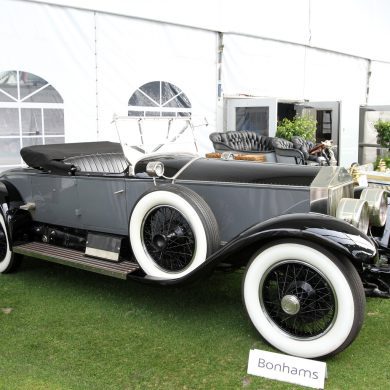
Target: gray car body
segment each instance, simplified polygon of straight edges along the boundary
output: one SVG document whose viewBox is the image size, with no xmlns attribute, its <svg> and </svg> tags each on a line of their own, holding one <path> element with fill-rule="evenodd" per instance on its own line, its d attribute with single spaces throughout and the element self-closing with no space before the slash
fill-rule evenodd
<svg viewBox="0 0 390 390">
<path fill-rule="evenodd" d="M 2 178 L 12 183 L 17 189 L 25 203 L 35 203 L 35 209 L 31 210 L 32 220 L 44 223 L 122 235 L 128 235 L 129 220 L 134 205 L 143 194 L 154 186 L 153 180 L 145 178 L 117 177 L 73 176 L 69 177 L 42 173 L 36 170 L 27 169 L 7 173 Z M 286 186 L 274 185 L 239 183 L 203 182 L 177 179 L 176 184 L 183 185 L 198 193 L 205 200 L 212 210 L 217 220 L 220 231 L 221 240 L 228 242 L 235 236 L 256 223 L 265 221 L 276 216 L 294 213 L 304 213 L 310 211 L 310 188 L 299 186 Z M 158 185 L 163 185 L 166 180 L 159 180 Z"/>
<path fill-rule="evenodd" d="M 336 167 L 322 167 L 296 166 L 280 164 L 228 161 L 201 158 L 185 155 L 162 155 L 143 159 L 136 164 L 131 171 L 118 174 L 105 174 L 89 172 L 71 173 L 73 172 L 54 173 L 30 168 L 9 170 L 0 176 L 0 180 L 4 185 L 0 195 L 3 213 L 8 215 L 10 225 L 23 224 L 26 217 L 35 222 L 62 227 L 81 229 L 88 232 L 106 233 L 125 237 L 129 237 L 129 224 L 134 206 L 152 188 L 163 189 L 167 183 L 187 187 L 201 196 L 210 207 L 217 221 L 221 243 L 220 249 L 213 253 L 204 264 L 181 280 L 182 282 L 233 256 L 233 262 L 241 261 L 237 254 L 245 252 L 245 263 L 250 259 L 251 254 L 270 241 L 281 239 L 304 239 L 321 244 L 348 257 L 357 264 L 376 262 L 377 251 L 373 241 L 350 224 L 333 217 L 337 203 L 341 198 L 353 195 L 351 178 L 344 168 Z M 148 161 L 163 161 L 166 176 L 154 180 L 145 173 Z M 20 217 L 19 207 L 28 204 L 33 204 L 25 216 Z M 12 194 L 7 194 L 7 188 L 13 187 Z M 18 215 L 14 219 L 12 212 Z"/>
</svg>

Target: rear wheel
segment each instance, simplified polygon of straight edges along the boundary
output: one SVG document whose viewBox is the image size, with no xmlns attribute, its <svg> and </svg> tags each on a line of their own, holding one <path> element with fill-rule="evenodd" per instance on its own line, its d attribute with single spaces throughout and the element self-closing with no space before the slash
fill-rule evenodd
<svg viewBox="0 0 390 390">
<path fill-rule="evenodd" d="M 261 335 L 273 346 L 286 353 L 307 358 L 316 358 L 335 354 L 346 348 L 356 337 L 363 323 L 365 306 L 364 290 L 359 276 L 356 270 L 348 259 L 341 260 L 323 248 L 304 241 L 281 241 L 269 246 L 255 254 L 247 269 L 243 284 L 243 296 L 245 305 L 252 322 Z"/>
<path fill-rule="evenodd" d="M 22 256 L 18 254 L 14 254 L 10 249 L 10 243 L 6 227 L 6 222 L 0 210 L 0 273 L 9 273 L 17 270 L 21 262 Z"/>
<path fill-rule="evenodd" d="M 176 279 L 184 276 L 191 272 L 199 266 L 218 248 L 220 243 L 217 223 L 211 210 L 207 204 L 199 195 L 185 187 L 174 185 L 169 185 L 158 187 L 143 195 L 134 207 L 130 221 L 129 233 L 132 249 L 137 261 L 147 275 L 165 279 Z"/>
</svg>

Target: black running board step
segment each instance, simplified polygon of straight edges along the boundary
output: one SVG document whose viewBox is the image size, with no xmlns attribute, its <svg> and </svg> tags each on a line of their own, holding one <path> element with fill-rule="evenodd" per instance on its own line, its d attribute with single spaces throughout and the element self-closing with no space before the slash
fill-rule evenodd
<svg viewBox="0 0 390 390">
<path fill-rule="evenodd" d="M 13 246 L 12 251 L 19 254 L 57 263 L 110 276 L 122 279 L 127 279 L 127 275 L 139 269 L 138 264 L 128 261 L 124 261 L 117 263 L 112 263 L 108 261 L 97 259 L 91 257 L 85 256 L 83 252 L 39 242 L 29 242 L 29 243 Z"/>
</svg>

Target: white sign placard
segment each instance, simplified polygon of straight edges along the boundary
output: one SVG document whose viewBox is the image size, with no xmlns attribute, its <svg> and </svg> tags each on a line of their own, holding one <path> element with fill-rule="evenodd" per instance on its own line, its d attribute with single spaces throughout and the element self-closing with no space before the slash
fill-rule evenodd
<svg viewBox="0 0 390 390">
<path fill-rule="evenodd" d="M 255 350 L 250 350 L 248 364 L 248 374 L 254 375 L 276 380 L 297 384 L 318 389 L 324 389 L 325 378 L 326 374 L 326 363 L 308 359 L 301 358 L 275 353 L 254 349 Z"/>
</svg>

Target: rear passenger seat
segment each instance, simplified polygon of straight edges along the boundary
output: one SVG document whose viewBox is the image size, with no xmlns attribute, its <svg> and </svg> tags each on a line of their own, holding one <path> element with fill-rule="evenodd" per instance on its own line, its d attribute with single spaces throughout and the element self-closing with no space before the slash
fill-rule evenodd
<svg viewBox="0 0 390 390">
<path fill-rule="evenodd" d="M 93 154 L 71 157 L 65 159 L 62 161 L 66 164 L 73 165 L 76 169 L 77 172 L 104 173 L 111 173 L 116 174 L 123 173 L 127 169 L 129 164 L 125 157 L 124 157 L 123 153 L 97 153 Z"/>
</svg>

